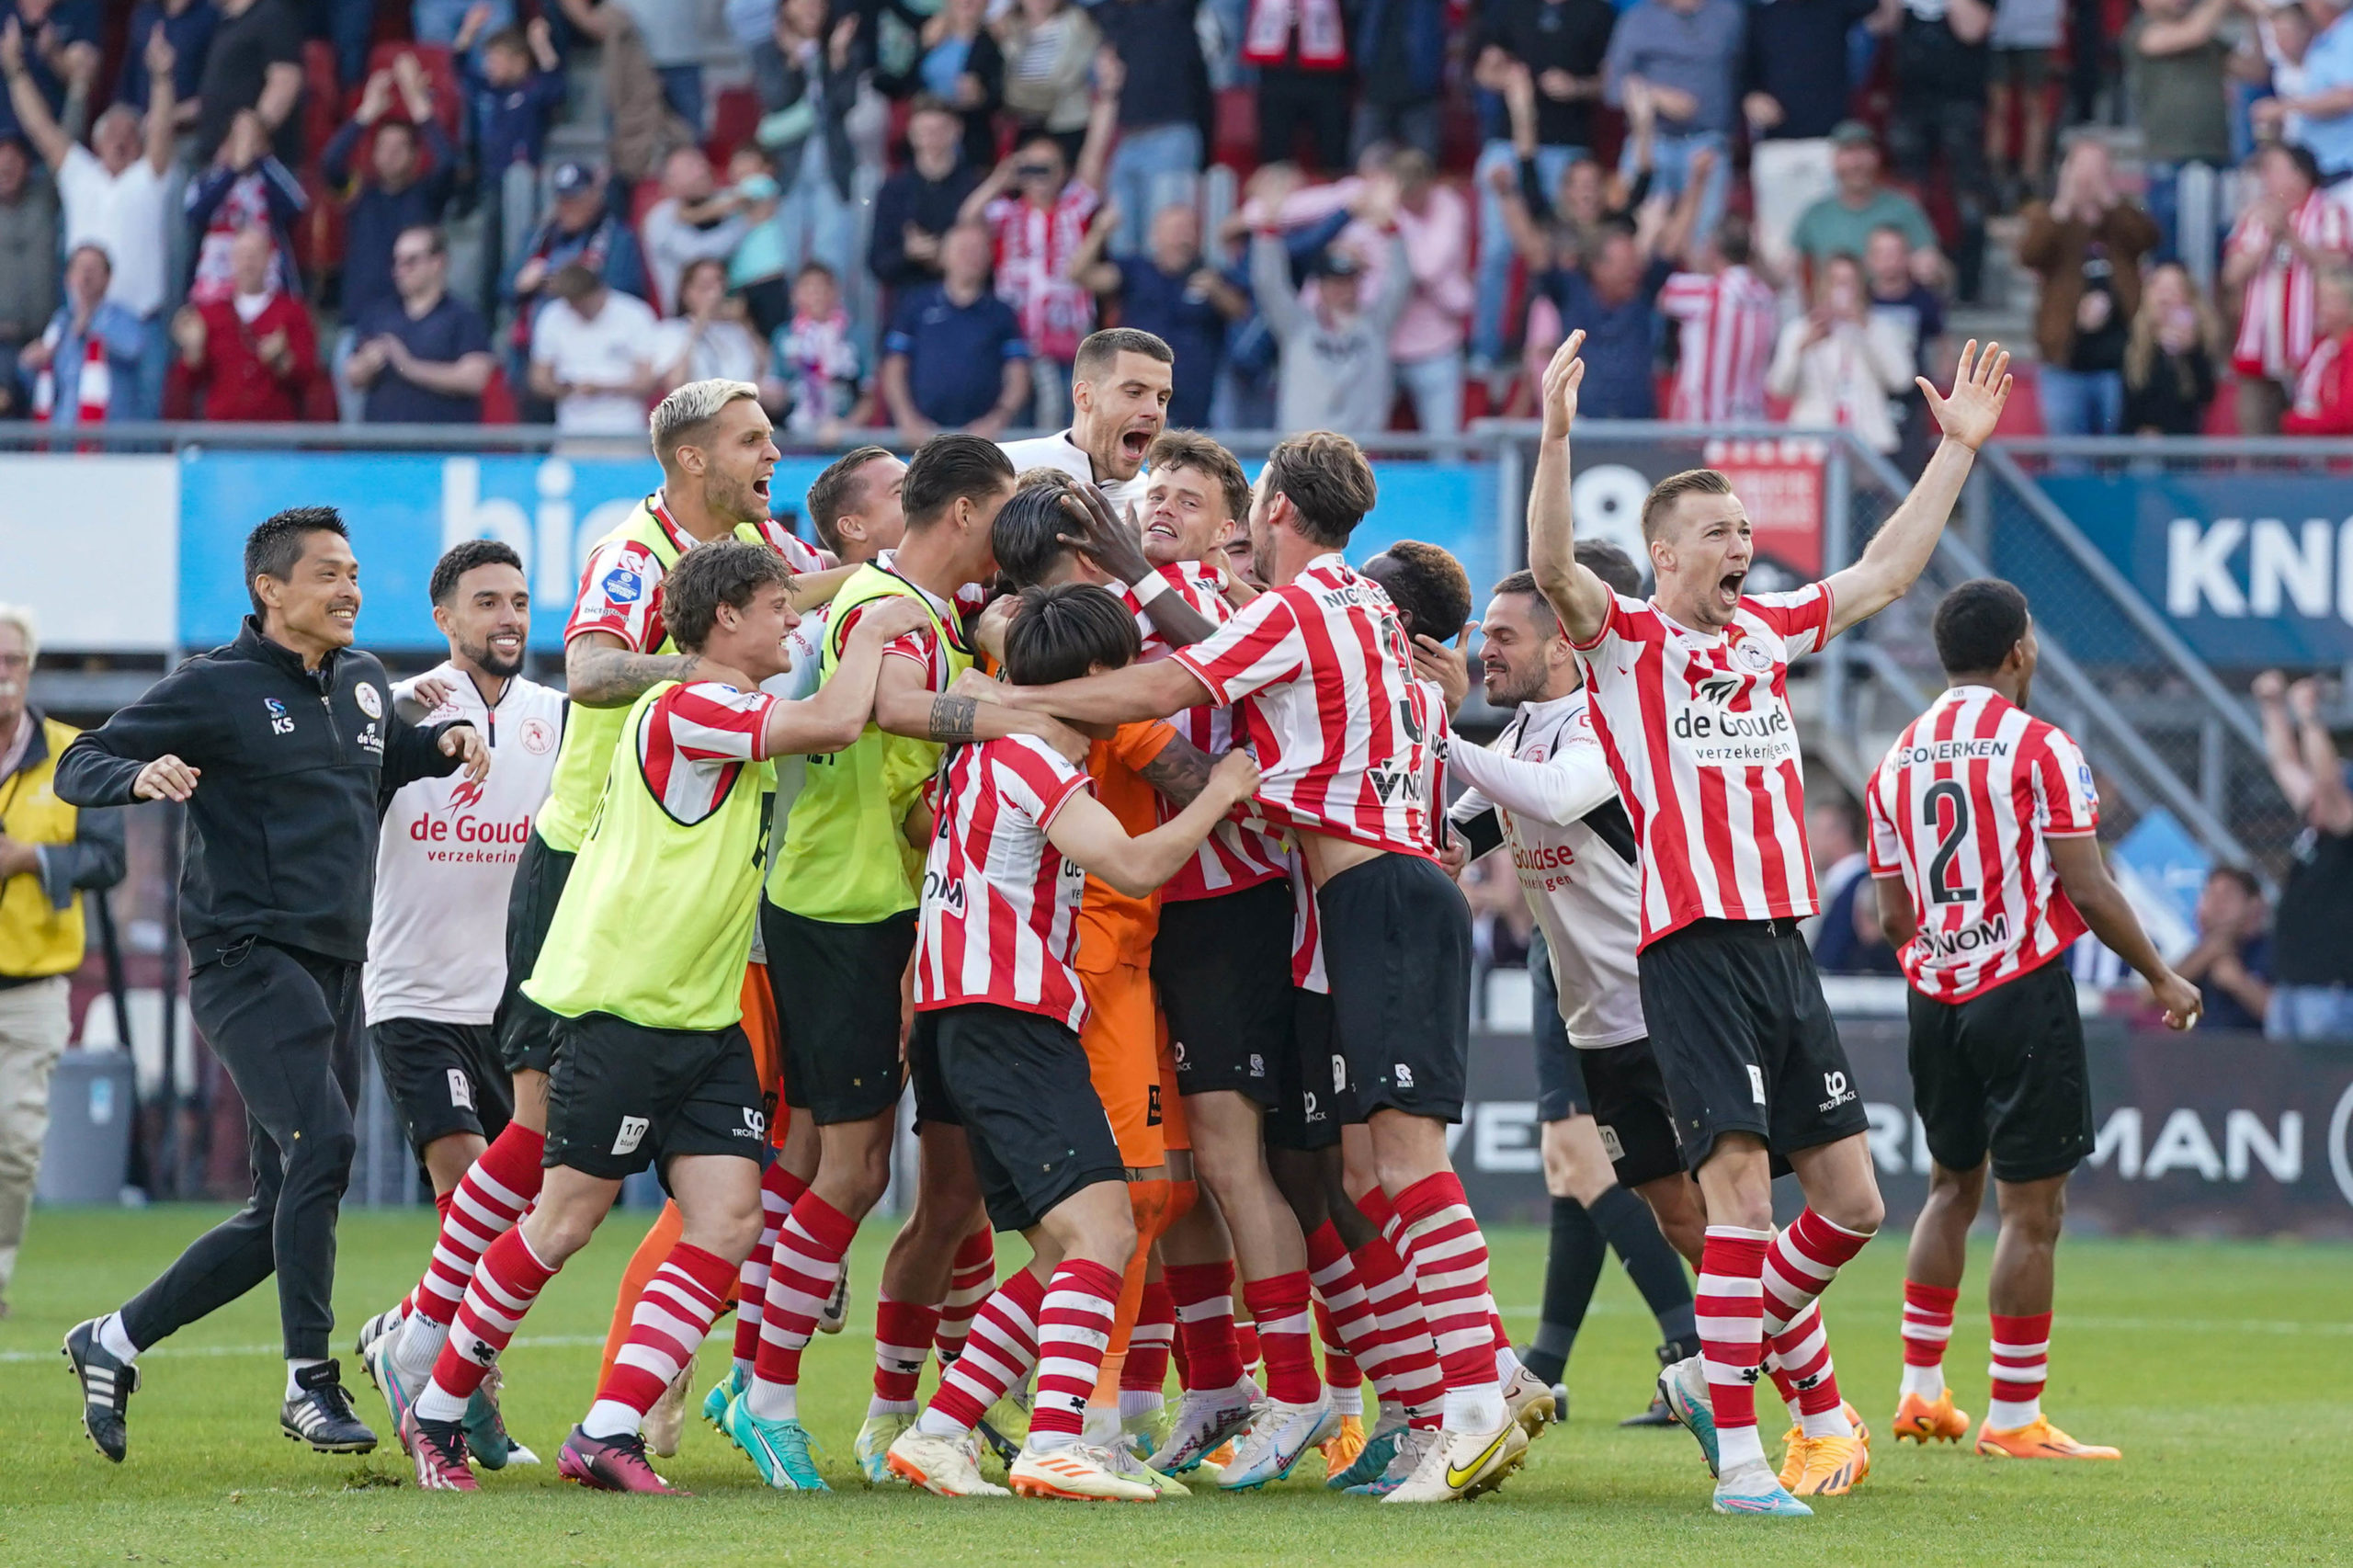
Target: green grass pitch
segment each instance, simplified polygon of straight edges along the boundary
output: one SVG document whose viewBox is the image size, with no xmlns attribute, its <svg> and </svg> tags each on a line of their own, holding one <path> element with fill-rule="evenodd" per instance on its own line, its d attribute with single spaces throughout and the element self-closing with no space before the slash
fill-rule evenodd
<svg viewBox="0 0 2353 1568">
<path fill-rule="evenodd" d="M 1826 1303 L 1843 1387 L 1881 1432 L 1870 1481 L 1807 1522 L 1715 1517 L 1695 1446 L 1679 1430 L 1620 1432 L 1614 1422 L 1643 1403 L 1651 1374 L 1651 1325 L 1621 1274 L 1608 1275 L 1571 1369 L 1574 1408 L 1500 1494 L 1465 1507 L 1406 1510 L 1325 1493 L 1313 1456 L 1291 1483 L 1255 1496 L 1204 1495 L 1151 1507 L 943 1501 L 862 1485 L 849 1449 L 867 1397 L 872 1293 L 888 1225 L 869 1225 L 854 1262 L 851 1331 L 812 1347 L 803 1404 L 834 1496 L 767 1494 L 722 1438 L 697 1424 L 664 1472 L 700 1494 L 691 1500 L 590 1495 L 557 1482 L 551 1461 L 563 1433 L 587 1404 L 616 1277 L 647 1215 L 622 1213 L 547 1291 L 507 1358 L 509 1423 L 550 1464 L 488 1477 L 478 1497 L 419 1494 L 391 1439 L 367 1460 L 318 1457 L 278 1435 L 275 1295 L 266 1287 L 149 1356 L 124 1467 L 108 1465 L 85 1439 L 57 1345 L 65 1327 L 134 1291 L 218 1210 L 40 1212 L 0 1331 L 0 1563 L 398 1563 L 475 1565 L 913 1562 L 962 1568 L 1005 1562 L 1171 1568 L 1278 1563 L 1887 1564 L 2024 1568 L 2078 1563 L 2297 1564 L 2353 1562 L 2353 1248 L 2077 1240 L 2064 1244 L 2048 1409 L 2077 1437 L 2123 1447 L 2120 1465 L 2040 1468 L 1895 1444 L 1883 1432 L 1896 1384 L 1902 1236 L 1887 1235 L 1846 1271 Z M 347 1215 L 342 1229 L 337 1346 L 369 1420 L 385 1431 L 382 1405 L 347 1357 L 355 1325 L 413 1282 L 430 1240 L 430 1213 Z M 1529 1331 L 1543 1264 L 1540 1233 L 1494 1232 L 1495 1291 L 1516 1333 Z M 1986 1352 L 1983 1251 L 1975 1256 L 1948 1365 L 1963 1408 L 1983 1414 Z M 724 1366 L 725 1319 L 701 1358 L 699 1392 Z"/>
</svg>

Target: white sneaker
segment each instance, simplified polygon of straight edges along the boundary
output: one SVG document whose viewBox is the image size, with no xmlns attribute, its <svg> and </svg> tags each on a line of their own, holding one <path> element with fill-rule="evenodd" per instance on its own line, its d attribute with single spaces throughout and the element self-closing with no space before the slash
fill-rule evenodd
<svg viewBox="0 0 2353 1568">
<path fill-rule="evenodd" d="M 1222 1468 L 1217 1485 L 1227 1491 L 1253 1490 L 1287 1478 L 1302 1456 L 1339 1431 L 1340 1421 L 1326 1394 L 1312 1403 L 1291 1403 L 1270 1400 L 1262 1405 L 1232 1460 Z"/>
<path fill-rule="evenodd" d="M 1532 1441 L 1557 1417 L 1557 1403 L 1554 1390 L 1537 1378 L 1523 1366 L 1516 1366 L 1511 1379 L 1503 1385 L 1503 1395 L 1508 1414 Z"/>
<path fill-rule="evenodd" d="M 670 1382 L 647 1414 L 642 1428 L 648 1449 L 657 1456 L 666 1458 L 676 1456 L 681 1440 L 694 1364 L 690 1361 L 682 1367 L 677 1376 Z"/>
<path fill-rule="evenodd" d="M 983 1480 L 977 1466 L 977 1450 L 967 1433 L 955 1438 L 928 1434 L 912 1426 L 891 1444 L 883 1460 L 889 1471 L 915 1487 L 942 1497 L 1001 1497 L 1012 1495 L 1006 1489 Z"/>
<path fill-rule="evenodd" d="M 1204 1457 L 1245 1430 L 1268 1401 L 1257 1385 L 1246 1379 L 1228 1389 L 1183 1392 L 1165 1444 L 1145 1461 L 1153 1469 L 1165 1474 L 1178 1474 L 1197 1468 Z"/>
<path fill-rule="evenodd" d="M 1384 1496 L 1383 1503 L 1413 1504 L 1450 1502 L 1488 1489 L 1520 1460 L 1528 1447 L 1528 1437 L 1516 1423 L 1507 1420 L 1500 1428 L 1483 1432 L 1440 1430 L 1409 1479 Z"/>
<path fill-rule="evenodd" d="M 1007 1473 L 1013 1491 L 1022 1496 L 1084 1501 L 1157 1502 L 1159 1494 L 1154 1486 L 1118 1474 L 1108 1453 L 1081 1443 L 1041 1450 L 1027 1445 Z"/>
<path fill-rule="evenodd" d="M 1181 1483 L 1150 1469 L 1134 1449 L 1120 1445 L 1100 1450 L 1107 1456 L 1114 1473 L 1150 1487 L 1163 1499 L 1189 1496 L 1189 1489 Z"/>
</svg>

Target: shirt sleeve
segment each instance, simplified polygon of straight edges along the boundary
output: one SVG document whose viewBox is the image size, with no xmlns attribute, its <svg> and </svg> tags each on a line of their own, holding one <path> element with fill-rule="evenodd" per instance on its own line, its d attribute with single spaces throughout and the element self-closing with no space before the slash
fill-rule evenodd
<svg viewBox="0 0 2353 1568">
<path fill-rule="evenodd" d="M 1598 743 L 1562 746 L 1544 761 L 1528 761 L 1474 745 L 1454 745 L 1447 755 L 1449 767 L 1494 804 L 1529 819 L 1564 827 L 1617 795 L 1616 784 Z"/>
<path fill-rule="evenodd" d="M 1240 610 L 1205 642 L 1176 652 L 1173 657 L 1200 680 L 1217 703 L 1226 705 L 1272 685 L 1296 678 L 1307 666 L 1305 641 L 1288 588 L 1265 593 Z"/>
<path fill-rule="evenodd" d="M 912 291 L 903 297 L 892 312 L 883 342 L 883 352 L 887 355 L 908 355 L 913 352 L 919 321 L 918 293 Z M 785 332 L 779 328 L 775 343 L 779 365 L 782 364 Z"/>
<path fill-rule="evenodd" d="M 676 688 L 662 699 L 667 722 L 653 744 L 657 748 L 665 743 L 678 759 L 691 762 L 766 760 L 767 718 L 779 699 L 758 690 L 746 692 L 717 682 L 699 682 Z"/>
<path fill-rule="evenodd" d="M 1131 769 L 1139 773 L 1161 756 L 1176 738 L 1176 732 L 1164 721 L 1155 720 L 1120 724 L 1111 739 L 1110 749 L 1114 757 Z"/>
<path fill-rule="evenodd" d="M 1902 843 L 1899 830 L 1890 816 L 1884 796 L 1893 782 L 1884 768 L 1874 774 L 1863 796 L 1867 821 L 1867 853 L 1869 870 L 1875 877 L 1897 876 L 1902 873 Z"/>
<path fill-rule="evenodd" d="M 1637 604 L 1613 592 L 1611 596 L 1611 607 L 1602 627 L 1589 642 L 1571 645 L 1580 653 L 1588 654 L 1597 653 L 1613 636 L 1624 637 L 1628 631 L 1628 618 L 1630 610 L 1641 608 Z"/>
<path fill-rule="evenodd" d="M 565 642 L 590 631 L 604 631 L 619 637 L 631 651 L 651 653 L 658 640 L 654 631 L 663 570 L 652 552 L 631 540 L 609 540 L 597 549 L 585 567 L 574 610 L 564 631 Z"/>
<path fill-rule="evenodd" d="M 1031 820 L 1042 833 L 1069 801 L 1092 789 L 1090 778 L 1044 742 L 1025 734 L 989 742 L 991 767 L 996 789 L 1008 803 Z"/>
<path fill-rule="evenodd" d="M 1828 641 L 1834 597 L 1826 582 L 1817 582 L 1790 592 L 1744 597 L 1743 605 L 1768 624 L 1783 641 L 1787 658 L 1790 660 L 1819 651 Z"/>
<path fill-rule="evenodd" d="M 1711 279 L 1701 274 L 1678 272 L 1668 277 L 1660 290 L 1657 303 L 1660 313 L 1677 320 L 1694 319 L 1706 313 L 1712 291 Z"/>
<path fill-rule="evenodd" d="M 2098 799 L 2094 775 L 2083 753 L 2067 734 L 2054 727 L 2043 732 L 2041 748 L 2031 776 L 2038 804 L 2038 824 L 2048 836 L 2076 836 L 2096 833 L 2098 822 Z"/>
</svg>

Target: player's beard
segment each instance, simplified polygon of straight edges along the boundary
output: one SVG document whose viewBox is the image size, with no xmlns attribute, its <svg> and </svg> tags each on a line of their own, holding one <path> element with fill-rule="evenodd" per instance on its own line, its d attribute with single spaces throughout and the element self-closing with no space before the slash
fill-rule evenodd
<svg viewBox="0 0 2353 1568">
<path fill-rule="evenodd" d="M 486 639 L 481 645 L 460 644 L 460 653 L 492 678 L 503 681 L 514 677 L 524 666 L 528 653 L 520 652 L 511 660 L 502 658 L 493 653 Z"/>
</svg>

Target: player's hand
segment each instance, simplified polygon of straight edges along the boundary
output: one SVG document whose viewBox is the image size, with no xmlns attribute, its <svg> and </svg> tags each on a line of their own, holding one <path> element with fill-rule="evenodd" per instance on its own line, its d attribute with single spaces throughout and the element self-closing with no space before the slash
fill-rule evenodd
<svg viewBox="0 0 2353 1568">
<path fill-rule="evenodd" d="M 1422 633 L 1415 636 L 1412 655 L 1415 674 L 1422 679 L 1433 681 L 1441 688 L 1449 719 L 1458 712 L 1469 691 L 1471 680 L 1466 652 L 1467 639 L 1478 625 L 1477 621 L 1466 622 L 1461 635 L 1452 646 Z"/>
<path fill-rule="evenodd" d="M 1211 775 L 1211 785 L 1224 790 L 1231 803 L 1237 804 L 1251 798 L 1256 793 L 1261 779 L 1260 768 L 1247 751 L 1238 748 L 1223 753 L 1213 767 Z"/>
<path fill-rule="evenodd" d="M 1956 367 L 1953 389 L 1949 396 L 1941 395 L 1924 377 L 1915 379 L 1944 437 L 1976 451 L 1993 433 L 2011 391 L 2010 356 L 1990 341 L 1981 349 L 1973 338 L 1964 346 Z"/>
<path fill-rule="evenodd" d="M 1033 715 L 1038 726 L 1034 733 L 1061 754 L 1074 766 L 1085 767 L 1092 751 L 1092 741 L 1068 723 L 1047 715 Z"/>
<path fill-rule="evenodd" d="M 2319 711 L 2321 692 L 2319 683 L 2313 677 L 2306 676 L 2297 680 L 2287 687 L 2286 699 L 2289 709 L 2299 723 L 2309 724 L 2316 721 Z"/>
<path fill-rule="evenodd" d="M 455 690 L 454 685 L 448 677 L 438 675 L 419 676 L 412 685 L 410 697 L 422 713 L 430 714 L 449 703 Z"/>
<path fill-rule="evenodd" d="M 2168 969 L 2151 987 L 2155 1002 L 2163 1010 L 2166 1027 L 2177 1030 L 2187 1030 L 2194 1026 L 2202 1013 L 2203 1004 L 2199 988 Z"/>
<path fill-rule="evenodd" d="M 1582 329 L 1571 332 L 1555 351 L 1543 374 L 1541 405 L 1544 439 L 1563 440 L 1569 436 L 1578 409 L 1579 392 L 1586 369 L 1580 354 L 1586 336 Z"/>
<path fill-rule="evenodd" d="M 1143 554 L 1139 535 L 1112 511 L 1105 495 L 1092 484 L 1077 484 L 1062 495 L 1059 507 L 1073 528 L 1058 534 L 1058 542 L 1076 551 L 1123 585 L 1135 583 L 1150 574 L 1151 568 Z"/>
<path fill-rule="evenodd" d="M 1459 834 L 1446 830 L 1438 845 L 1438 863 L 1450 878 L 1459 882 L 1469 863 L 1469 847 L 1466 840 Z"/>
<path fill-rule="evenodd" d="M 200 770 L 170 755 L 165 755 L 145 765 L 135 778 L 133 784 L 134 799 L 186 801 L 193 794 L 200 776 Z"/>
<path fill-rule="evenodd" d="M 445 732 L 438 743 L 442 755 L 459 758 L 465 776 L 471 781 L 479 782 L 488 774 L 493 756 L 483 736 L 470 724 L 460 724 Z"/>
<path fill-rule="evenodd" d="M 170 75 L 176 63 L 176 55 L 160 22 L 152 28 L 143 51 L 144 63 L 151 78 Z"/>
<path fill-rule="evenodd" d="M 983 702 L 995 702 L 1003 706 L 1018 706 L 1016 695 L 1018 690 L 976 669 L 969 669 L 962 673 L 951 686 L 948 695 Z"/>
<path fill-rule="evenodd" d="M 2283 674 L 2276 668 L 2260 673 L 2252 683 L 2251 693 L 2259 704 L 2268 705 L 2284 702 L 2288 684 Z"/>
<path fill-rule="evenodd" d="M 863 637 L 870 642 L 886 643 L 899 637 L 919 630 L 929 623 L 929 616 L 925 607 L 914 598 L 906 597 L 893 597 L 862 608 L 850 634 L 852 639 Z"/>
<path fill-rule="evenodd" d="M 1021 602 L 1017 596 L 1004 595 L 989 602 L 974 623 L 972 635 L 977 645 L 1001 665 L 1005 659 L 1005 642 L 1007 630 Z"/>
</svg>

